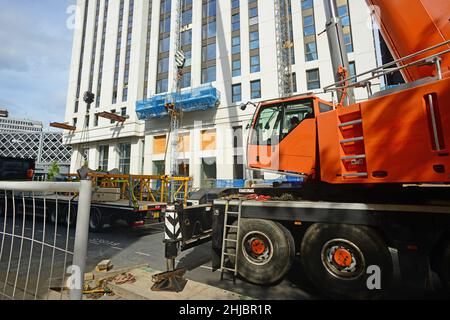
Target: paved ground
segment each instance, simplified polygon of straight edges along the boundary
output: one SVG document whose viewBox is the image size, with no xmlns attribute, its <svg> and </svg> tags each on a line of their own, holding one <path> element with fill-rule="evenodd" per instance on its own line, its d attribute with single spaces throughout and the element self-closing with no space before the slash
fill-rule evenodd
<svg viewBox="0 0 450 320">
<path fill-rule="evenodd" d="M 87 270 L 93 270 L 98 262 L 104 259 L 111 259 L 115 268 L 129 267 L 134 265 L 147 264 L 154 270 L 165 270 L 164 247 L 162 241 L 164 236 L 162 224 L 147 226 L 141 229 L 130 229 L 125 224 L 114 226 L 99 234 L 90 234 L 88 253 Z M 310 283 L 302 275 L 302 270 L 297 260 L 292 269 L 283 282 L 273 286 L 263 287 L 250 284 L 238 279 L 235 285 L 231 280 L 220 281 L 220 273 L 211 271 L 210 256 L 210 244 L 208 243 L 181 254 L 177 261 L 178 265 L 189 268 L 186 277 L 192 280 L 257 299 L 286 299 L 307 300 L 324 298 L 315 291 Z M 30 264 L 29 288 L 36 284 L 37 270 L 40 261 L 41 245 L 34 245 L 32 259 L 29 259 L 31 248 L 28 241 L 24 241 L 22 249 L 22 256 L 26 258 L 21 263 L 17 287 L 25 288 L 26 276 Z M 56 240 L 56 246 L 64 249 L 68 238 L 68 251 L 73 250 L 74 231 L 72 229 L 67 237 L 66 230 L 60 226 L 55 239 L 52 234 L 46 234 L 46 242 L 52 244 Z M 7 268 L 11 245 L 10 237 L 6 237 L 3 243 L 0 233 L 0 243 L 4 245 L 0 265 L 0 284 L 4 282 Z M 57 262 L 53 269 L 53 286 L 59 284 L 63 269 L 64 253 L 56 251 L 54 259 Z M 42 278 L 48 277 L 51 267 L 53 252 L 52 247 L 45 247 L 42 263 Z M 423 292 L 419 293 L 399 292 L 395 297 L 402 298 L 444 298 L 440 292 Z M 44 225 L 43 220 L 36 221 L 35 236 L 42 238 Z M 21 241 L 16 239 L 13 245 L 12 256 L 17 257 L 20 250 Z M 25 225 L 25 234 L 30 238 L 32 231 L 32 222 L 27 218 Z M 16 273 L 10 271 L 8 285 L 14 284 Z M 16 223 L 16 233 L 21 233 L 23 225 L 20 219 Z M 54 231 L 54 225 L 46 223 L 46 232 Z M 17 270 L 17 264 L 12 264 L 9 269 L 13 271 Z M 8 295 L 12 296 L 12 289 L 7 288 Z M 3 222 L 0 217 L 0 227 L 3 227 Z M 0 285 L 0 293 L 4 290 Z M 8 227 L 11 234 L 12 229 Z M 7 220 L 10 226 L 11 221 Z"/>
</svg>

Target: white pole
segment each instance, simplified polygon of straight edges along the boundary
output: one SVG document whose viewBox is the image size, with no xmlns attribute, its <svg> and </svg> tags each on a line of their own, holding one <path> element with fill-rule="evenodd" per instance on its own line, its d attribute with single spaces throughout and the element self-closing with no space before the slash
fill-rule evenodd
<svg viewBox="0 0 450 320">
<path fill-rule="evenodd" d="M 89 231 L 90 210 L 91 202 L 91 193 L 92 183 L 88 180 L 81 180 L 78 208 L 74 251 L 73 266 L 77 268 L 79 273 L 74 279 L 75 280 L 74 287 L 70 292 L 70 300 L 82 300 L 84 280 L 85 266 L 87 254 L 87 247 Z"/>
</svg>

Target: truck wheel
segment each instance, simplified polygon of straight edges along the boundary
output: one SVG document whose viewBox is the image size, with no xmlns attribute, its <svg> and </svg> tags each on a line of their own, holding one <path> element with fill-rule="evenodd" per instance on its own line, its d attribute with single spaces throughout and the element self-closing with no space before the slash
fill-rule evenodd
<svg viewBox="0 0 450 320">
<path fill-rule="evenodd" d="M 441 282 L 445 289 L 450 292 L 450 241 L 448 241 L 444 246 L 439 260 L 438 269 L 439 276 L 441 280 Z"/>
<path fill-rule="evenodd" d="M 63 218 L 63 222 L 64 226 L 67 226 L 68 223 L 70 228 L 71 227 L 75 226 L 76 222 L 76 216 L 77 212 L 76 208 L 72 205 L 70 212 L 70 218 L 69 216 L 69 212 L 68 208 L 66 209 L 65 210 Z"/>
<path fill-rule="evenodd" d="M 102 231 L 104 226 L 104 221 L 103 216 L 101 212 L 98 208 L 92 208 L 90 213 L 89 228 L 90 231 L 96 233 L 98 233 Z"/>
<path fill-rule="evenodd" d="M 379 235 L 371 228 L 363 226 L 322 224 L 314 224 L 306 232 L 301 245 L 301 259 L 304 270 L 313 283 L 322 293 L 331 297 L 364 299 L 377 298 L 388 288 L 392 280 L 393 265 L 389 250 Z M 378 279 L 370 277 L 376 273 L 368 271 L 370 266 L 379 266 L 381 290 L 369 289 L 369 284 L 376 285 Z"/>
<path fill-rule="evenodd" d="M 278 223 L 272 221 L 259 219 L 241 219 L 240 234 L 240 248 L 238 256 L 238 273 L 246 280 L 252 283 L 260 285 L 269 285 L 277 282 L 281 280 L 291 268 L 295 254 L 295 245 L 293 237 L 285 227 Z M 227 254 L 236 255 L 235 243 L 227 242 Z M 228 235 L 229 239 L 235 240 L 237 233 L 234 229 L 231 229 Z M 235 258 L 230 255 L 230 259 L 234 264 Z"/>
</svg>

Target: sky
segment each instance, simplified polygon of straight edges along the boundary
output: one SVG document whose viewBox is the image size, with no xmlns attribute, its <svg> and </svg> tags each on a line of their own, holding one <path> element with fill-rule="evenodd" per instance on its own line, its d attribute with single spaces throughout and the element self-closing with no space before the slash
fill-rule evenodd
<svg viewBox="0 0 450 320">
<path fill-rule="evenodd" d="M 0 0 L 0 108 L 8 108 L 11 117 L 42 121 L 46 128 L 51 121 L 64 122 L 66 96 L 68 84 L 73 34 L 72 24 L 75 0 Z"/>
</svg>

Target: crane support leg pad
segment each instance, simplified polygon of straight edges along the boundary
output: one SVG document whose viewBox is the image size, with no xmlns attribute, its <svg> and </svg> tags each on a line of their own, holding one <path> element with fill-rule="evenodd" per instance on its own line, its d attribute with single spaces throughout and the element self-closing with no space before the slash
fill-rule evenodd
<svg viewBox="0 0 450 320">
<path fill-rule="evenodd" d="M 169 271 L 152 276 L 152 280 L 154 284 L 152 288 L 151 287 L 152 291 L 160 291 L 177 292 L 182 292 L 187 284 L 187 280 L 183 278 L 186 272 L 186 268 L 180 268 L 173 271 Z"/>
</svg>

